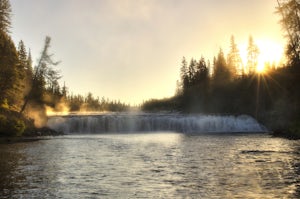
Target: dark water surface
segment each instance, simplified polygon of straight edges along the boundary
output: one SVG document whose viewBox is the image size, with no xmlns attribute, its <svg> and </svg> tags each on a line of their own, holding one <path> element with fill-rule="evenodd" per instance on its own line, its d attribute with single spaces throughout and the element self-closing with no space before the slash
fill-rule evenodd
<svg viewBox="0 0 300 199">
<path fill-rule="evenodd" d="M 158 133 L 136 134 L 78 135 L 72 135 L 52 138 L 30 143 L 0 144 L 0 198 L 300 198 L 300 142 L 271 137 L 267 135 L 249 134 L 241 135 L 225 134 L 188 135 L 173 133 Z"/>
</svg>

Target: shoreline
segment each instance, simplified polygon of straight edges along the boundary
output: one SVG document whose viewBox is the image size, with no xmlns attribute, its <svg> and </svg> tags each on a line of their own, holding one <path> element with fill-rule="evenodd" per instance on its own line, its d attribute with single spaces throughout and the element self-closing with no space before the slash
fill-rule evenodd
<svg viewBox="0 0 300 199">
<path fill-rule="evenodd" d="M 47 138 L 45 137 L 41 137 L 35 136 L 37 137 L 31 136 L 33 137 L 20 136 L 22 137 L 0 137 L 0 144 L 10 144 L 21 143 L 34 142 L 42 140 L 47 140 Z"/>
<path fill-rule="evenodd" d="M 9 144 L 20 143 L 33 142 L 37 141 L 50 139 L 49 137 L 61 136 L 65 134 L 64 133 L 56 131 L 47 127 L 43 127 L 41 128 L 35 128 L 34 130 L 27 132 L 26 132 L 21 136 L 0 136 L 0 144 Z"/>
<path fill-rule="evenodd" d="M 272 137 L 277 138 L 282 138 L 290 140 L 300 140 L 300 135 L 296 133 L 288 132 L 281 131 L 279 132 L 280 131 L 276 131 L 271 133 Z"/>
</svg>

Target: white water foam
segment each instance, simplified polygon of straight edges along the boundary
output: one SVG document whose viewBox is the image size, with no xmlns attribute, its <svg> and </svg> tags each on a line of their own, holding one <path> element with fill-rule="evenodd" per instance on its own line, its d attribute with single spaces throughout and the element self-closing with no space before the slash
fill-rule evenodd
<svg viewBox="0 0 300 199">
<path fill-rule="evenodd" d="M 205 133 L 248 132 L 267 132 L 268 130 L 264 126 L 260 124 L 253 118 L 247 115 L 235 116 L 202 115 L 169 114 L 151 113 L 141 113 L 137 114 L 121 113 L 109 113 L 111 114 L 85 115 L 53 116 L 49 117 L 48 124 L 49 127 L 57 131 L 69 134 L 78 133 L 108 133 L 131 132 L 141 132 L 164 131 L 172 131 L 186 133 Z"/>
</svg>

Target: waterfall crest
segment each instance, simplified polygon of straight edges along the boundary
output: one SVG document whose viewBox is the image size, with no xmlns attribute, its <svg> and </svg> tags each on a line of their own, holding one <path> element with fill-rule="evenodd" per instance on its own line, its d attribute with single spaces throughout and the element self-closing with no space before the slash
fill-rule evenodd
<svg viewBox="0 0 300 199">
<path fill-rule="evenodd" d="M 253 118 L 247 115 L 235 116 L 202 115 L 169 114 L 153 113 L 141 113 L 137 114 L 125 113 L 111 113 L 107 114 L 81 115 L 55 116 L 50 116 L 47 125 L 54 130 L 69 134 L 76 133 L 109 133 L 132 132 L 141 132 L 164 131 L 171 131 L 185 133 L 208 133 L 213 132 L 217 133 L 228 132 L 267 132 L 266 128 L 260 124 Z"/>
</svg>

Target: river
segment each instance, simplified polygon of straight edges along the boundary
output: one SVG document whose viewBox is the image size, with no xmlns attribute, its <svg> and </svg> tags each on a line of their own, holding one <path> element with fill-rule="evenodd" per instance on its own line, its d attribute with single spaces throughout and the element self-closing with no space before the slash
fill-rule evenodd
<svg viewBox="0 0 300 199">
<path fill-rule="evenodd" d="M 0 144 L 0 198 L 300 198 L 300 142 L 277 138 L 273 138 L 264 133 L 222 133 L 188 134 L 173 132 L 142 132 L 131 133 L 70 135 L 46 138 L 39 141 L 27 143 Z"/>
</svg>

